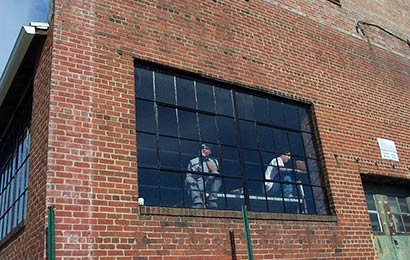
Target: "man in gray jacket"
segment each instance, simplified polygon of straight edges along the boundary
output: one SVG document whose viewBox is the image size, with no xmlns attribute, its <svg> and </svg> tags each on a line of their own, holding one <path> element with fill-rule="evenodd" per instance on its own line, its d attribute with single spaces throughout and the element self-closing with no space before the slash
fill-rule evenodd
<svg viewBox="0 0 410 260">
<path fill-rule="evenodd" d="M 209 173 L 214 174 L 219 174 L 219 163 L 217 159 L 210 157 L 211 153 L 211 148 L 205 144 L 201 144 L 201 156 L 191 159 L 187 167 L 188 171 L 186 178 L 185 183 L 187 187 L 188 193 L 192 201 L 192 208 L 204 208 L 206 207 L 214 209 L 218 208 L 217 201 L 217 193 L 220 188 L 222 183 L 220 178 L 212 175 L 208 175 Z M 194 172 L 205 173 L 203 174 L 195 174 Z"/>
</svg>

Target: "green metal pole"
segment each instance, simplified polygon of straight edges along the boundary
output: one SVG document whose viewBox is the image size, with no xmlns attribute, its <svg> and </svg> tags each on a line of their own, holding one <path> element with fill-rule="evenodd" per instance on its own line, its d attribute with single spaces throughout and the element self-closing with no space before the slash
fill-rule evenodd
<svg viewBox="0 0 410 260">
<path fill-rule="evenodd" d="M 50 260 L 55 260 L 55 220 L 54 211 L 53 207 L 50 206 L 48 209 L 48 220 L 47 239 L 47 259 Z"/>
<path fill-rule="evenodd" d="M 254 260 L 252 247 L 252 243 L 250 233 L 249 223 L 248 222 L 247 209 L 246 205 L 242 205 L 242 214 L 244 226 L 244 230 L 246 238 L 247 248 L 248 256 L 248 260 Z"/>
</svg>

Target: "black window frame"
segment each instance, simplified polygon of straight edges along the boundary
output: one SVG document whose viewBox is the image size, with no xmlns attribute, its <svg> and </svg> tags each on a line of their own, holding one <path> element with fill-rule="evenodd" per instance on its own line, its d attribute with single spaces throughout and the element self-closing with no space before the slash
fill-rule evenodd
<svg viewBox="0 0 410 260">
<path fill-rule="evenodd" d="M 231 208 L 227 206 L 229 197 L 234 189 L 227 190 L 226 180 L 241 182 L 240 193 L 235 195 L 242 200 L 242 204 L 246 204 L 251 212 L 255 210 L 250 201 L 259 195 L 252 195 L 248 186 L 253 182 L 262 184 L 268 181 L 263 178 L 267 161 L 262 154 L 270 152 L 270 161 L 276 153 L 278 157 L 281 151 L 288 151 L 290 147 L 273 149 L 269 151 L 262 150 L 259 131 L 259 127 L 265 127 L 285 133 L 289 140 L 289 133 L 300 136 L 303 143 L 303 151 L 291 154 L 295 158 L 304 159 L 305 164 L 313 165 L 317 172 L 317 176 L 310 175 L 311 167 L 306 167 L 308 177 L 302 185 L 307 188 L 311 197 L 309 202 L 310 210 L 302 209 L 301 191 L 297 191 L 297 200 L 299 204 L 294 212 L 287 209 L 286 198 L 282 198 L 283 209 L 278 211 L 271 208 L 268 196 L 264 194 L 266 201 L 266 209 L 254 211 L 322 215 L 329 215 L 330 213 L 324 174 L 318 148 L 317 136 L 313 123 L 313 109 L 311 105 L 224 82 L 158 65 L 143 61 L 135 61 L 135 88 L 137 152 L 140 197 L 143 197 L 144 204 L 149 206 L 180 207 L 184 208 L 188 207 L 184 179 L 188 171 L 184 168 L 182 160 L 183 155 L 182 148 L 184 142 L 195 144 L 199 147 L 201 143 L 206 143 L 218 148 L 215 152 L 220 161 L 222 172 L 222 176 L 223 189 L 222 193 L 226 204 L 222 209 L 230 209 L 239 210 L 238 207 Z M 298 117 L 303 114 L 308 122 L 302 127 L 302 120 L 298 118 L 299 130 L 290 127 L 285 120 L 282 125 L 275 125 L 271 118 L 258 120 L 238 108 L 237 97 L 243 95 L 245 104 L 251 98 L 252 107 L 255 99 L 264 100 L 269 114 L 270 103 L 276 103 L 295 109 Z M 165 172 L 175 175 L 178 180 L 173 190 L 181 192 L 179 202 L 169 204 L 162 201 L 168 196 L 161 193 L 161 178 Z M 258 153 L 260 160 L 260 177 L 251 178 L 245 174 L 246 162 L 244 155 L 245 151 Z M 179 116 L 185 113 L 195 117 L 198 138 L 181 136 L 181 124 Z M 194 91 L 195 104 L 189 101 L 185 104 L 179 104 L 177 80 L 192 82 Z M 235 136 L 235 145 L 222 142 L 218 123 L 220 119 L 233 120 Z M 161 139 L 175 139 L 178 151 L 175 159 L 180 162 L 171 161 L 165 162 L 161 161 L 161 153 L 173 153 L 168 149 L 162 149 Z M 240 176 L 230 176 L 225 168 L 230 159 L 223 156 L 224 149 L 236 150 L 239 154 L 230 161 L 239 163 Z M 246 147 L 242 147 L 241 130 L 240 123 L 252 128 L 253 123 L 256 136 L 256 144 L 249 143 Z M 217 137 L 207 137 L 201 136 L 201 116 L 213 119 Z M 171 76 L 160 91 L 170 91 L 167 98 L 162 92 L 159 99 L 157 93 L 156 74 Z M 200 100 L 197 95 L 199 85 L 205 85 L 208 98 L 213 96 L 212 108 L 203 109 L 209 105 Z M 143 190 L 147 188 L 154 189 L 155 182 L 159 191 L 152 203 Z M 217 93 L 224 93 L 226 102 L 220 102 L 221 109 L 218 104 Z M 143 89 L 147 90 L 147 83 L 152 85 L 152 93 L 142 93 Z M 157 155 L 156 161 L 149 158 L 143 154 Z M 141 104 L 148 104 L 148 112 L 142 109 Z M 306 144 L 303 134 L 309 136 L 310 143 Z M 296 168 L 296 160 L 292 160 L 293 174 Z M 299 182 L 293 181 L 294 189 L 298 190 Z M 227 107 L 221 108 L 231 101 L 232 111 Z M 176 123 L 172 119 L 174 111 Z M 311 152 L 305 151 L 309 145 Z M 170 88 L 171 80 L 175 86 Z M 204 176 L 213 175 L 202 172 Z M 307 200 L 303 199 L 306 206 Z M 143 78 L 146 82 L 140 82 Z M 150 73 L 152 78 L 147 77 Z"/>
<path fill-rule="evenodd" d="M 0 241 L 5 241 L 16 232 L 25 222 L 27 211 L 28 183 L 29 174 L 30 140 L 31 117 L 32 109 L 32 89 L 31 87 L 26 90 L 15 109 L 10 115 L 8 123 L 6 121 L 7 128 L 4 129 L 4 133 L 1 133 L 3 137 L 0 143 Z"/>
</svg>

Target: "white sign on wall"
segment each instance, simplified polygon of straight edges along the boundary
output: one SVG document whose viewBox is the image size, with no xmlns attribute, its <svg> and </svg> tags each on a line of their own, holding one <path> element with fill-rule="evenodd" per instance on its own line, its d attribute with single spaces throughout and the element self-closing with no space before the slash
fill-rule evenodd
<svg viewBox="0 0 410 260">
<path fill-rule="evenodd" d="M 396 148 L 394 141 L 380 138 L 377 138 L 377 139 L 381 153 L 381 155 L 382 159 L 386 159 L 390 160 L 399 161 L 399 160 Z"/>
</svg>

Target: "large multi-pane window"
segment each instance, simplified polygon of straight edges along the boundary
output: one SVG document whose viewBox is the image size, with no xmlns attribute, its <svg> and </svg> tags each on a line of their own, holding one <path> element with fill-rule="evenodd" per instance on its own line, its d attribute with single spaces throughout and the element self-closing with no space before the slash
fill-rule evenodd
<svg viewBox="0 0 410 260">
<path fill-rule="evenodd" d="M 9 122 L 5 122 L 4 126 L 8 126 L 0 143 L 0 240 L 4 238 L 13 231 L 15 227 L 22 223 L 26 216 L 27 202 L 28 173 L 29 169 L 30 139 L 31 100 L 28 95 L 17 108 L 17 110 L 12 114 Z"/>
<path fill-rule="evenodd" d="M 312 127 L 310 107 L 305 104 L 257 92 L 248 91 L 231 85 L 150 67 L 136 65 L 135 72 L 137 150 L 139 185 L 139 196 L 145 205 L 172 207 L 185 207 L 239 210 L 244 203 L 251 211 L 315 214 L 328 214 L 328 209 L 321 165 L 317 151 L 315 135 Z"/>
</svg>

